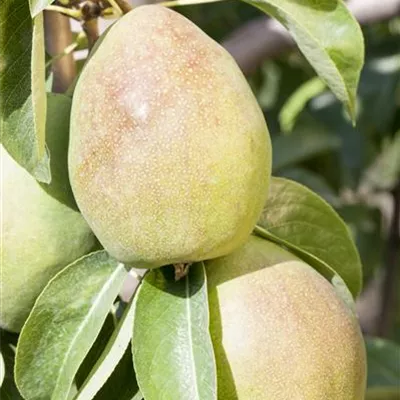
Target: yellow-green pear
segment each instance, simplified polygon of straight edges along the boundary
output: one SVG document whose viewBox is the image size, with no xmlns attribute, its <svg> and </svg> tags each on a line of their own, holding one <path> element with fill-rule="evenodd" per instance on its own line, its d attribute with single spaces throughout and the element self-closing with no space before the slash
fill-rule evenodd
<svg viewBox="0 0 400 400">
<path fill-rule="evenodd" d="M 348 307 L 336 293 L 332 285 L 307 264 L 277 245 L 260 238 L 252 236 L 246 244 L 227 256 L 206 262 L 209 295 L 210 327 L 217 365 L 218 387 L 218 399 L 229 400 L 364 400 L 366 380 L 366 364 L 364 344 L 356 318 Z"/>
<path fill-rule="evenodd" d="M 95 239 L 88 225 L 78 211 L 71 208 L 48 193 L 28 172 L 15 162 L 2 145 L 0 151 L 2 171 L 2 189 L 1 193 L 2 215 L 2 235 L 0 277 L 1 281 L 0 300 L 0 326 L 5 329 L 17 332 L 21 329 L 32 308 L 37 297 L 51 278 L 62 268 L 87 252 L 94 246 Z"/>
<path fill-rule="evenodd" d="M 160 6 L 140 6 L 121 18 L 111 29 L 83 71 L 76 88 L 73 100 L 69 154 L 69 168 L 71 184 L 79 208 L 105 249 L 120 261 L 151 268 L 167 264 L 193 262 L 227 254 L 245 242 L 259 217 L 266 198 L 271 168 L 270 138 L 263 115 L 244 77 L 232 57 L 221 47 L 191 22 L 176 12 Z"/>
</svg>

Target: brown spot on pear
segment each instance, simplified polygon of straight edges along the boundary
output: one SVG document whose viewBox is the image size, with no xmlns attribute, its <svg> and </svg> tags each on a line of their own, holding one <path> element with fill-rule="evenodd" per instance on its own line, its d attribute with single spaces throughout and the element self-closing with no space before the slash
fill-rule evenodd
<svg viewBox="0 0 400 400">
<path fill-rule="evenodd" d="M 21 329 L 32 308 L 37 297 L 51 278 L 64 267 L 90 250 L 95 242 L 94 235 L 80 213 L 49 194 L 28 172 L 16 163 L 1 145 L 0 150 L 2 169 L 2 189 L 1 198 L 2 210 L 1 277 L 0 304 L 0 326 L 5 329 L 17 332 Z M 66 186 L 59 182 L 60 187 Z"/>
<path fill-rule="evenodd" d="M 307 264 L 277 245 L 252 235 L 246 244 L 228 256 L 206 262 L 209 297 L 211 333 L 216 357 L 218 380 L 218 398 L 226 400 L 322 400 L 364 400 L 366 380 L 366 364 L 364 344 L 357 320 L 352 312 L 338 296 L 331 284 Z"/>
<path fill-rule="evenodd" d="M 245 79 L 234 60 L 224 49 L 188 20 L 176 12 L 159 6 L 140 6 L 123 17 L 112 27 L 81 75 L 73 99 L 69 156 L 70 179 L 79 208 L 106 250 L 120 261 L 150 268 L 173 263 L 187 263 L 224 255 L 241 245 L 248 238 L 264 206 L 271 169 L 271 154 L 269 133 L 262 113 Z"/>
</svg>

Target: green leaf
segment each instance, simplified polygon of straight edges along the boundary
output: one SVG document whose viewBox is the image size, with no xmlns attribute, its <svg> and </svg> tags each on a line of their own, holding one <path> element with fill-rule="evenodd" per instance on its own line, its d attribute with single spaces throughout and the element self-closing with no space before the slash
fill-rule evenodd
<svg viewBox="0 0 400 400">
<path fill-rule="evenodd" d="M 69 133 L 70 113 L 72 101 L 70 97 L 62 94 L 48 93 L 47 100 L 46 141 L 50 155 L 50 163 L 52 174 L 52 180 L 50 184 L 41 184 L 42 188 L 53 197 L 62 203 L 72 208 L 78 210 L 69 181 L 68 166 L 68 155 Z"/>
<path fill-rule="evenodd" d="M 46 86 L 46 92 L 48 93 L 52 92 L 52 89 L 54 77 L 54 73 L 51 71 L 47 77 L 46 80 L 45 88 Z"/>
<path fill-rule="evenodd" d="M 330 132 L 313 118 L 307 115 L 303 115 L 293 132 L 290 136 L 280 135 L 272 137 L 273 157 L 273 170 L 276 174 L 277 171 L 315 156 L 319 154 L 338 149 L 340 146 L 340 142 L 339 138 Z"/>
<path fill-rule="evenodd" d="M 282 107 L 279 116 L 279 120 L 281 128 L 284 133 L 289 133 L 292 131 L 298 117 L 305 107 L 307 105 L 308 101 L 325 90 L 326 86 L 324 82 L 323 83 L 319 77 L 315 77 L 301 85 L 290 97 Z"/>
<path fill-rule="evenodd" d="M 398 387 L 400 391 L 400 346 L 391 341 L 379 338 L 367 338 L 366 341 L 367 356 L 368 372 L 367 383 L 368 387 L 391 386 Z"/>
<path fill-rule="evenodd" d="M 55 0 L 29 0 L 30 11 L 31 13 L 32 18 L 39 14 L 41 12 L 48 6 L 52 4 Z"/>
<path fill-rule="evenodd" d="M 134 311 L 133 300 L 125 310 L 122 318 L 119 322 L 117 329 L 113 333 L 105 348 L 93 369 L 91 373 L 81 387 L 75 400 L 85 400 L 92 399 L 109 378 L 121 359 L 122 359 L 132 337 L 132 327 L 134 315 Z M 128 376 L 128 380 L 124 383 L 128 385 L 129 383 L 134 384 L 132 396 L 129 399 L 138 391 L 133 366 Z M 117 399 L 121 400 L 120 395 Z M 124 388 L 125 390 L 129 388 Z"/>
<path fill-rule="evenodd" d="M 351 293 L 343 280 L 339 275 L 335 274 L 331 280 L 331 283 L 336 293 L 353 313 L 355 316 L 356 314 L 356 305 Z"/>
<path fill-rule="evenodd" d="M 316 1 L 312 0 L 243 0 L 258 8 L 276 19 L 286 27 L 296 42 L 299 48 L 321 78 L 330 88 L 340 101 L 344 103 L 353 121 L 355 117 L 356 95 L 357 87 L 364 59 L 364 42 L 360 26 L 341 0 Z"/>
<path fill-rule="evenodd" d="M 47 285 L 37 300 L 33 309 L 22 330 L 17 349 L 15 374 L 17 385 L 22 395 L 28 399 L 49 399 L 56 400 L 67 399 L 74 376 L 100 331 L 112 304 L 122 286 L 127 273 L 124 266 L 111 257 L 104 251 L 99 251 L 81 258 L 58 273 Z"/>
<path fill-rule="evenodd" d="M 203 263 L 198 263 L 191 266 L 188 275 L 179 281 L 174 281 L 174 271 L 172 267 L 166 267 L 150 271 L 145 277 L 141 284 L 135 297 L 135 310 L 132 347 L 134 365 L 140 390 L 146 400 L 166 399 L 195 400 L 209 400 L 217 398 L 216 383 L 216 368 L 212 344 L 209 331 L 209 317 L 206 278 Z"/>
<path fill-rule="evenodd" d="M 41 12 L 32 21 L 28 2 L 16 0 L 3 0 L 0 10 L 0 93 L 0 125 L 1 141 L 11 156 L 41 182 L 49 183 L 51 179 L 48 156 L 45 145 L 46 101 L 45 76 L 45 63 L 43 17 Z"/>
<path fill-rule="evenodd" d="M 258 103 L 263 110 L 267 110 L 273 108 L 276 104 L 278 100 L 280 94 L 281 86 L 282 72 L 278 65 L 272 61 L 266 61 L 261 65 L 260 70 L 261 77 L 262 81 L 253 89 L 256 94 Z"/>
<path fill-rule="evenodd" d="M 317 195 L 302 185 L 286 179 L 272 177 L 268 198 L 256 229 L 256 233 L 276 242 L 285 245 L 324 275 L 331 280 L 336 272 L 344 281 L 354 297 L 360 293 L 362 282 L 362 272 L 359 256 L 348 229 L 342 220 L 332 207 Z"/>
</svg>

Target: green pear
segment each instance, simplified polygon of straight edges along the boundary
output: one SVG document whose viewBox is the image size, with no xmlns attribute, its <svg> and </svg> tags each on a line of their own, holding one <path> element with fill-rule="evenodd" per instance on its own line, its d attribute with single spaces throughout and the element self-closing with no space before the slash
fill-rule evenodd
<svg viewBox="0 0 400 400">
<path fill-rule="evenodd" d="M 0 151 L 2 170 L 2 236 L 1 259 L 0 326 L 5 329 L 17 332 L 21 329 L 32 308 L 37 297 L 51 278 L 62 268 L 91 249 L 96 241 L 89 227 L 79 212 L 69 207 L 51 195 L 24 169 L 16 163 L 1 145 Z"/>
<path fill-rule="evenodd" d="M 252 236 L 247 243 L 228 256 L 206 262 L 209 296 L 211 334 L 216 357 L 218 381 L 218 399 L 228 400 L 364 400 L 366 380 L 366 361 L 364 344 L 357 321 L 353 313 L 336 293 L 332 285 L 307 264 L 277 245 L 260 238 Z"/>
<path fill-rule="evenodd" d="M 152 5 L 138 7 L 121 18 L 111 29 L 83 71 L 73 97 L 69 154 L 69 171 L 72 188 L 79 208 L 105 249 L 120 261 L 140 267 L 152 268 L 167 264 L 188 263 L 225 255 L 245 242 L 259 217 L 266 199 L 271 169 L 271 150 L 269 133 L 262 113 L 244 77 L 232 57 L 218 44 L 182 15 L 161 6 Z"/>
</svg>

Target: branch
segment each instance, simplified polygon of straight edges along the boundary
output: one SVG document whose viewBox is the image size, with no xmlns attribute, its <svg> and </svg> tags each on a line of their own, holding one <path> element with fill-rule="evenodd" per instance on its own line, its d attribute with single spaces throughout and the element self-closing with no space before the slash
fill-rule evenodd
<svg viewBox="0 0 400 400">
<path fill-rule="evenodd" d="M 233 56 L 245 74 L 249 74 L 255 70 L 264 60 L 274 58 L 283 53 L 291 49 L 295 44 L 287 30 L 278 22 L 274 19 L 270 19 L 266 17 L 259 17 L 242 26 L 227 37 L 222 44 Z M 346 4 L 361 25 L 369 24 L 384 21 L 394 17 L 400 14 L 400 0 L 351 0 Z"/>
<path fill-rule="evenodd" d="M 57 12 L 45 11 L 44 15 L 45 37 L 46 49 L 51 57 L 55 57 L 61 54 L 74 41 L 70 27 L 70 22 L 69 18 Z M 64 93 L 73 81 L 76 75 L 76 65 L 72 53 L 63 56 L 63 57 L 53 61 L 52 66 L 52 70 L 54 75 L 53 80 L 53 92 Z"/>
</svg>

